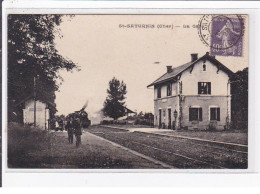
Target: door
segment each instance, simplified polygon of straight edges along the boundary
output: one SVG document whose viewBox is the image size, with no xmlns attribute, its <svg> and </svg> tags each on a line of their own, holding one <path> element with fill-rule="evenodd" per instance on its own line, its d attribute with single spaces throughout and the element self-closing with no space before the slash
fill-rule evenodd
<svg viewBox="0 0 260 194">
<path fill-rule="evenodd" d="M 171 109 L 168 109 L 168 129 L 171 129 L 171 121 L 172 123 L 171 114 Z"/>
<path fill-rule="evenodd" d="M 159 113 L 159 128 L 161 128 L 161 123 L 162 125 L 161 121 L 162 123 L 162 112 L 160 108 Z"/>
</svg>

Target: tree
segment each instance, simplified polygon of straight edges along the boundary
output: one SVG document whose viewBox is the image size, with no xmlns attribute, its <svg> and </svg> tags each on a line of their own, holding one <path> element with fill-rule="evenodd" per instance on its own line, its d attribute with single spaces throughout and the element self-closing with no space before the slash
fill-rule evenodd
<svg viewBox="0 0 260 194">
<path fill-rule="evenodd" d="M 125 96 L 127 92 L 126 88 L 126 84 L 122 81 L 121 82 L 114 77 L 109 83 L 109 88 L 107 91 L 108 96 L 107 97 L 104 103 L 104 107 L 103 110 L 104 116 L 107 116 L 112 118 L 115 120 L 125 115 L 125 109 L 124 105 L 125 103 L 124 101 L 126 97 Z"/>
<path fill-rule="evenodd" d="M 151 113 L 145 113 L 144 115 L 144 119 L 152 119 L 153 120 L 154 119 L 154 115 Z"/>
<path fill-rule="evenodd" d="M 16 14 L 12 14 L 8 16 L 8 101 L 9 109 L 14 109 L 17 103 L 26 98 L 33 95 L 34 88 L 34 78 L 36 78 L 36 89 L 37 99 L 52 102 L 55 106 L 55 91 L 57 91 L 59 87 L 59 81 L 62 79 L 57 72 L 62 69 L 69 71 L 78 67 L 73 62 L 59 55 L 55 47 L 55 37 L 63 38 L 57 27 L 61 24 L 63 17 L 62 15 L 38 15 Z M 56 109 L 55 107 L 51 107 L 51 116 L 55 113 Z"/>
<path fill-rule="evenodd" d="M 143 117 L 144 115 L 144 114 L 141 110 L 138 115 L 139 117 Z"/>
<path fill-rule="evenodd" d="M 234 75 L 231 79 L 231 91 L 232 95 L 231 108 L 232 112 L 231 112 L 233 127 L 236 129 L 247 129 L 248 125 L 248 68 L 246 68 L 242 70 L 244 71 L 239 71 L 234 74 Z"/>
</svg>

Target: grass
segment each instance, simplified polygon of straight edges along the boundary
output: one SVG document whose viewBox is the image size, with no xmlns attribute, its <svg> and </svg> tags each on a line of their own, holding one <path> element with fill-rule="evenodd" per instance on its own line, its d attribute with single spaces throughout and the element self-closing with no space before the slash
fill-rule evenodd
<svg viewBox="0 0 260 194">
<path fill-rule="evenodd" d="M 26 155 L 31 152 L 39 150 L 48 149 L 50 145 L 50 140 L 52 135 L 47 132 L 37 128 L 33 128 L 28 126 L 24 126 L 20 124 L 14 123 L 9 123 L 8 128 L 8 166 L 10 167 L 15 166 L 21 162 L 25 157 L 29 157 Z"/>
</svg>

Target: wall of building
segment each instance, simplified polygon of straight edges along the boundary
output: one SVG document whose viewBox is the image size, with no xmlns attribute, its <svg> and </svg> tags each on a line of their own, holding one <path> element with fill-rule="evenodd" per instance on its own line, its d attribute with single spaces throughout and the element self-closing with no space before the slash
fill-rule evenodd
<svg viewBox="0 0 260 194">
<path fill-rule="evenodd" d="M 36 125 L 41 128 L 44 129 L 45 129 L 45 124 L 47 128 L 48 127 L 47 122 L 49 118 L 49 109 L 46 109 L 46 107 L 47 107 L 45 103 L 38 101 L 36 101 Z M 25 102 L 25 107 L 23 111 L 24 123 L 29 124 L 35 123 L 34 122 L 34 100 L 29 100 Z"/>
<path fill-rule="evenodd" d="M 162 99 L 155 100 L 154 103 L 154 123 L 155 127 L 159 127 L 159 111 L 161 108 L 162 112 L 162 123 L 164 123 L 166 128 L 168 128 L 168 109 L 171 109 L 171 120 L 174 121 L 174 113 L 175 109 L 178 113 L 179 108 L 178 99 L 179 97 L 177 96 L 173 96 L 175 97 L 170 97 Z M 176 125 L 178 125 L 178 118 L 177 121 Z"/>
<path fill-rule="evenodd" d="M 231 116 L 231 101 L 230 90 L 229 77 L 226 73 L 221 70 L 218 71 L 218 68 L 209 61 L 200 61 L 196 63 L 190 72 L 191 68 L 182 73 L 180 79 L 176 82 L 172 83 L 172 96 L 167 97 L 167 85 L 165 84 L 161 86 L 161 97 L 159 100 L 157 97 L 157 89 L 154 90 L 154 103 L 155 127 L 159 127 L 159 109 L 163 110 L 162 111 L 162 123 L 165 123 L 167 129 L 168 127 L 168 108 L 171 108 L 171 115 L 172 121 L 174 121 L 173 113 L 175 109 L 178 112 L 177 125 L 183 127 L 187 127 L 190 129 L 196 128 L 201 129 L 207 129 L 210 124 L 210 107 L 220 107 L 220 121 L 216 121 L 218 129 L 223 129 L 227 122 L 227 117 L 230 122 Z M 202 107 L 203 120 L 190 122 L 189 119 L 189 107 Z M 209 95 L 201 94 L 200 96 L 198 93 L 198 82 L 211 82 L 211 94 Z M 179 97 L 180 93 L 179 82 L 183 83 L 182 84 L 182 92 L 181 94 L 183 100 L 181 104 L 182 112 L 181 124 L 179 121 L 180 109 Z M 206 71 L 203 71 L 203 64 L 207 65 L 206 66 Z"/>
<path fill-rule="evenodd" d="M 178 94 L 178 86 L 177 82 L 170 83 L 172 84 L 172 96 L 174 96 Z M 161 98 L 163 98 L 167 97 L 167 84 L 166 86 L 165 84 L 161 86 Z M 154 88 L 154 99 L 157 99 L 157 95 L 158 89 L 156 88 Z"/>
<path fill-rule="evenodd" d="M 174 121 L 174 112 L 176 109 L 177 113 L 176 125 L 179 126 L 181 125 L 182 128 L 187 127 L 190 129 L 198 129 L 205 130 L 209 128 L 210 124 L 210 108 L 220 108 L 220 121 L 214 121 L 217 125 L 217 129 L 224 129 L 227 123 L 227 117 L 231 119 L 230 107 L 228 106 L 230 103 L 230 98 L 223 96 L 203 96 L 199 97 L 195 96 L 186 96 L 182 97 L 182 106 L 181 104 L 182 112 L 182 120 L 180 125 L 179 122 L 180 111 L 179 102 L 179 96 L 174 96 L 176 97 L 171 97 L 162 99 L 154 100 L 154 111 L 155 119 L 154 121 L 155 127 L 159 127 L 159 110 L 162 109 L 162 123 L 164 123 L 166 128 L 168 128 L 168 109 L 171 108 L 171 120 Z M 202 107 L 202 121 L 189 121 L 189 107 L 197 108 Z"/>
<path fill-rule="evenodd" d="M 206 71 L 203 71 L 203 61 L 199 61 L 199 62 L 195 64 L 193 69 L 191 73 L 190 74 L 190 69 L 182 73 L 180 80 L 182 83 L 182 94 L 185 95 L 198 95 L 198 82 L 211 82 L 211 95 L 225 95 L 230 94 L 230 90 L 227 91 L 227 86 L 229 78 L 227 74 L 221 70 L 218 71 L 218 68 L 210 62 L 208 61 L 205 62 L 206 67 Z"/>
<path fill-rule="evenodd" d="M 212 107 L 216 108 L 216 107 L 220 108 L 220 121 L 214 121 L 217 122 L 217 129 L 224 129 L 227 119 L 228 115 L 230 119 L 230 112 L 229 112 L 227 104 L 229 99 L 226 97 L 222 96 L 213 96 L 209 97 L 205 96 L 201 97 L 191 96 L 185 96 L 183 99 L 182 103 L 183 117 L 181 124 L 182 127 L 188 127 L 188 129 L 197 129 L 195 128 L 201 129 L 205 129 L 209 128 L 210 122 L 210 108 Z M 202 109 L 202 121 L 189 121 L 189 110 L 190 106 L 195 108 L 201 107 Z"/>
</svg>

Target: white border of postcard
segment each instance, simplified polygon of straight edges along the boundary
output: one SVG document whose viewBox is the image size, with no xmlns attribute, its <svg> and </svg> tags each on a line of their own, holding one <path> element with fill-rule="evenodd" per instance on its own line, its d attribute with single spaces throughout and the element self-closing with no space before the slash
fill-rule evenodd
<svg viewBox="0 0 260 194">
<path fill-rule="evenodd" d="M 3 180 L 3 186 L 42 186 L 46 185 L 53 186 L 76 186 L 101 185 L 105 186 L 118 185 L 141 185 L 146 186 L 142 183 L 149 185 L 185 185 L 189 182 L 190 186 L 197 184 L 203 179 L 203 184 L 218 184 L 230 181 L 223 173 L 236 173 L 231 179 L 241 183 L 243 173 L 256 173 L 259 169 L 259 151 L 257 145 L 259 145 L 259 132 L 256 127 L 260 125 L 255 119 L 256 112 L 258 107 L 255 107 L 256 103 L 256 94 L 259 98 L 259 91 L 255 88 L 260 76 L 255 76 L 255 72 L 259 72 L 259 36 L 259 18 L 260 14 L 259 10 L 260 6 L 260 2 L 240 2 L 238 3 L 230 2 L 141 2 L 71 2 L 67 1 L 63 2 L 38 2 L 14 1 L 12 2 L 4 2 L 3 5 L 3 65 L 2 108 L 3 114 L 2 133 L 3 149 L 2 158 Z M 7 106 L 6 102 L 7 88 L 7 15 L 12 13 L 21 14 L 27 13 L 36 14 L 52 14 L 56 13 L 61 14 L 210 14 L 216 14 L 220 13 L 225 14 L 249 14 L 249 106 L 248 163 L 248 169 L 227 169 L 221 170 L 211 169 L 176 169 L 170 170 L 140 169 L 37 169 L 7 169 L 7 116 Z M 195 178 L 199 173 L 210 173 L 205 177 L 201 174 L 199 179 Z M 207 176 L 213 176 L 215 181 L 220 181 L 213 183 Z M 78 182 L 74 181 L 67 183 L 71 179 L 79 180 Z M 229 8 L 227 9 L 219 9 L 221 8 Z"/>
</svg>

